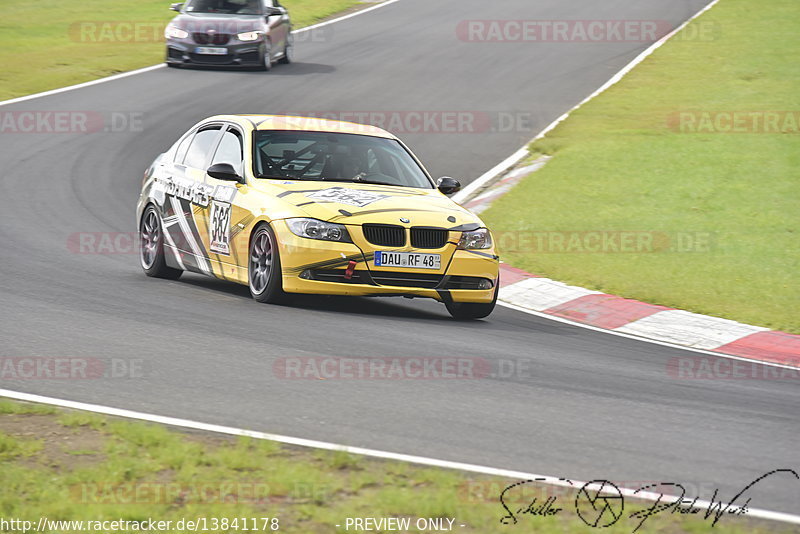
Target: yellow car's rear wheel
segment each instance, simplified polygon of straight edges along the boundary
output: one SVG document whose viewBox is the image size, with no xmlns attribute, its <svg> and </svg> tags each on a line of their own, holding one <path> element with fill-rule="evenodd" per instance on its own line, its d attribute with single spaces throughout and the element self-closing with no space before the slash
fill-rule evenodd
<svg viewBox="0 0 800 534">
<path fill-rule="evenodd" d="M 248 267 L 248 280 L 251 294 L 256 301 L 264 303 L 276 303 L 284 301 L 287 295 L 282 288 L 281 265 L 279 252 L 274 232 L 268 224 L 261 224 L 253 233 L 250 244 Z"/>
</svg>

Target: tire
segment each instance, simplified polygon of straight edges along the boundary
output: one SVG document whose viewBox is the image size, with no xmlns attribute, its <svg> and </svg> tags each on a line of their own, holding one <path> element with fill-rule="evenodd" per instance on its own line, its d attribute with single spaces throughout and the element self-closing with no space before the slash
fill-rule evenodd
<svg viewBox="0 0 800 534">
<path fill-rule="evenodd" d="M 140 263 L 146 275 L 152 277 L 168 279 L 178 279 L 184 271 L 166 266 L 163 242 L 164 242 L 164 234 L 159 215 L 152 203 L 144 211 L 139 226 L 139 238 L 140 242 L 139 251 Z"/>
<path fill-rule="evenodd" d="M 447 310 L 455 320 L 472 320 L 481 319 L 489 316 L 494 310 L 498 296 L 499 290 L 499 279 L 492 300 L 490 303 L 459 303 L 450 301 L 445 303 Z"/>
<path fill-rule="evenodd" d="M 281 263 L 275 235 L 271 227 L 267 224 L 262 224 L 256 228 L 251 237 L 248 258 L 248 284 L 251 295 L 256 301 L 263 303 L 280 303 L 287 301 L 287 296 L 282 287 Z"/>
<path fill-rule="evenodd" d="M 277 61 L 281 64 L 290 64 L 293 62 L 293 58 L 294 42 L 293 38 L 290 34 L 287 38 L 283 56 Z"/>
<path fill-rule="evenodd" d="M 268 43 L 265 47 L 264 55 L 262 61 L 262 68 L 265 72 L 269 72 L 272 68 L 271 48 Z"/>
</svg>

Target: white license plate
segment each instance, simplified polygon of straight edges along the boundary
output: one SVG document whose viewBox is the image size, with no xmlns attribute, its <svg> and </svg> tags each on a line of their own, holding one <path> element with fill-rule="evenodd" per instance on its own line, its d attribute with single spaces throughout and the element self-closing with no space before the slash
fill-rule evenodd
<svg viewBox="0 0 800 534">
<path fill-rule="evenodd" d="M 437 254 L 412 253 L 404 252 L 394 252 L 376 251 L 374 263 L 376 267 L 391 267 L 414 268 L 439 270 L 441 267 L 441 255 Z"/>
<path fill-rule="evenodd" d="M 196 54 L 212 55 L 227 55 L 228 51 L 226 48 L 210 47 L 198 47 L 194 50 Z"/>
</svg>

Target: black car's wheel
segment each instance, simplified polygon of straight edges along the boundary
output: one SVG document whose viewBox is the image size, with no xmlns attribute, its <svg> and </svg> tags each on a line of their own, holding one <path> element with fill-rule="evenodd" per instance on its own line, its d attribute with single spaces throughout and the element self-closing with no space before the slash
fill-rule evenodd
<svg viewBox="0 0 800 534">
<path fill-rule="evenodd" d="M 265 45 L 264 53 L 262 61 L 262 67 L 264 71 L 269 72 L 272 68 L 272 63 L 271 48 L 269 44 Z"/>
<path fill-rule="evenodd" d="M 499 282 L 495 288 L 493 299 L 490 303 L 468 303 L 446 302 L 446 308 L 453 318 L 457 320 L 472 320 L 485 318 L 491 314 L 495 307 L 499 291 Z"/>
<path fill-rule="evenodd" d="M 153 205 L 149 205 L 145 210 L 142 216 L 139 229 L 140 247 L 140 262 L 144 271 L 148 276 L 169 279 L 176 279 L 182 275 L 182 270 L 172 268 L 166 265 L 164 254 L 164 235 L 159 215 Z"/>
<path fill-rule="evenodd" d="M 256 301 L 264 303 L 278 303 L 286 300 L 286 294 L 282 288 L 281 263 L 276 239 L 274 233 L 269 225 L 263 224 L 256 229 L 252 235 L 249 250 L 248 273 L 249 288 L 252 296 Z"/>
<path fill-rule="evenodd" d="M 293 37 L 290 33 L 287 37 L 286 43 L 283 55 L 279 60 L 279 63 L 284 64 L 288 64 L 292 63 L 293 59 L 294 45 L 294 41 Z"/>
</svg>

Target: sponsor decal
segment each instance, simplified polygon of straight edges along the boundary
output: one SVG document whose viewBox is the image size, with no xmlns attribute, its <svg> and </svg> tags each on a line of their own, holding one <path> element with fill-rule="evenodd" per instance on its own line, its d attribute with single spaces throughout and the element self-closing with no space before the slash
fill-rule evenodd
<svg viewBox="0 0 800 534">
<path fill-rule="evenodd" d="M 316 201 L 333 202 L 359 207 L 363 207 L 390 196 L 368 191 L 350 189 L 339 187 L 324 189 L 305 196 Z"/>
<path fill-rule="evenodd" d="M 210 242 L 210 251 L 224 255 L 230 255 L 230 230 L 231 204 L 214 200 L 211 206 L 211 214 L 209 226 Z"/>
<path fill-rule="evenodd" d="M 157 179 L 157 182 L 164 190 L 167 195 L 186 200 L 196 205 L 203 207 L 208 206 L 214 192 L 214 188 L 212 186 L 189 179 L 169 176 L 169 177 Z"/>
</svg>

